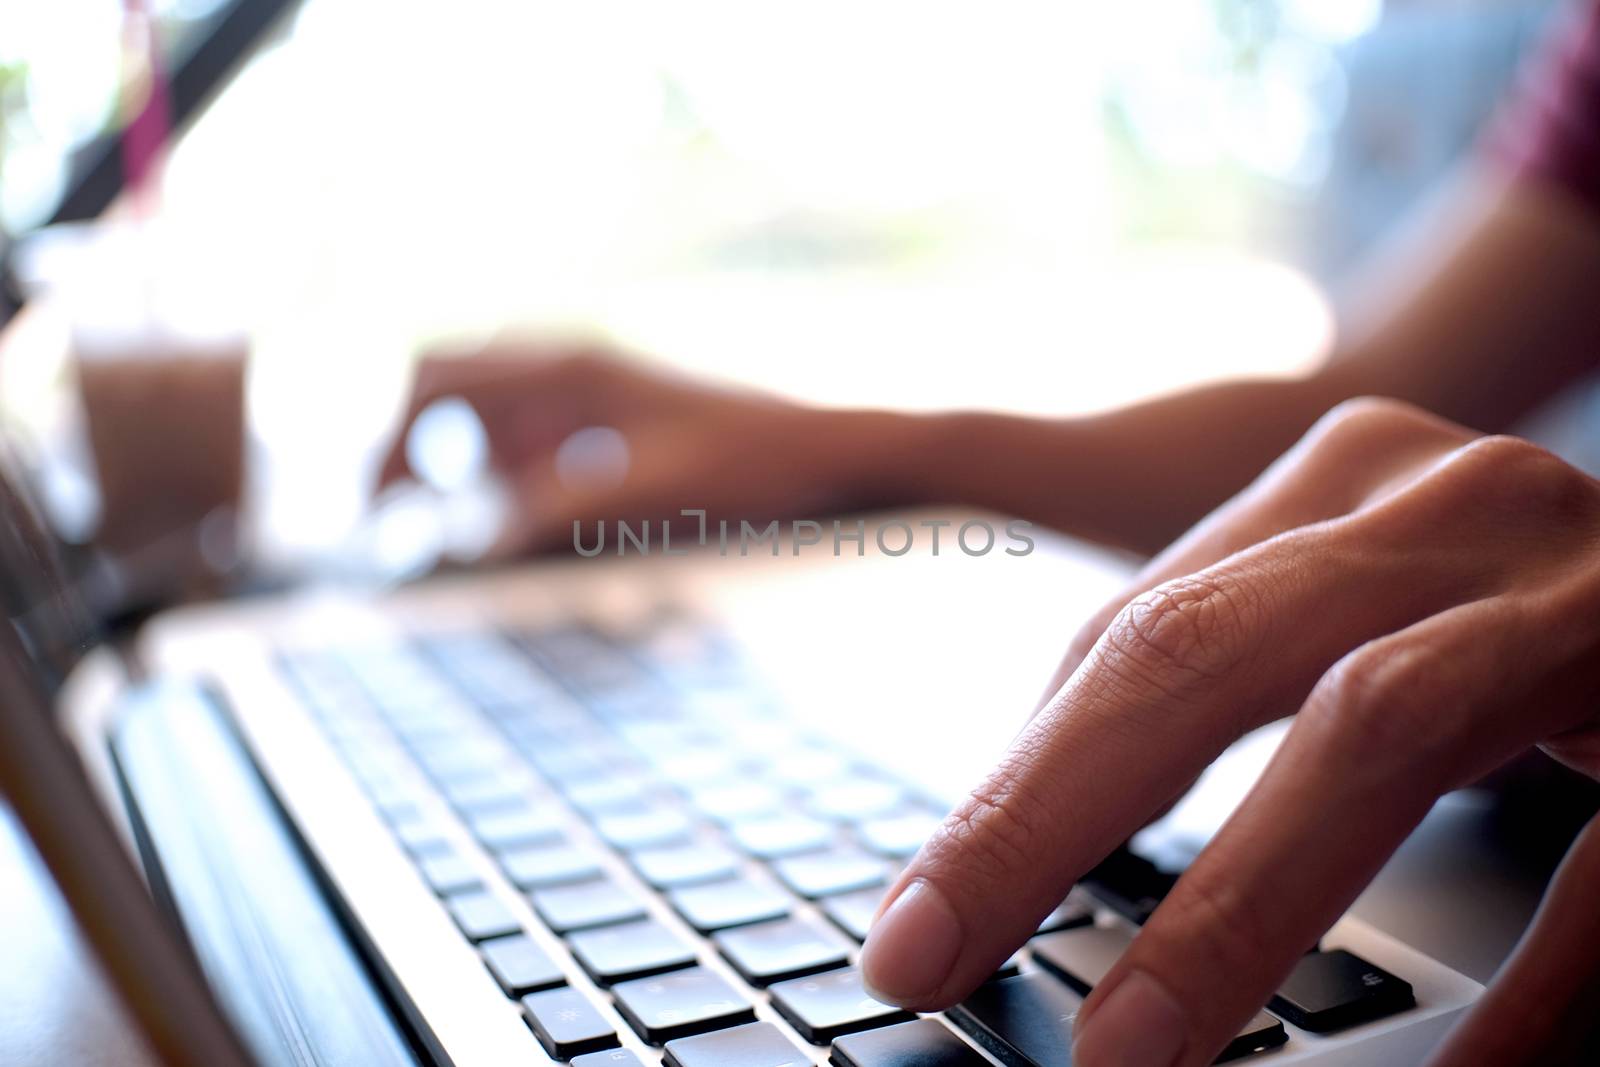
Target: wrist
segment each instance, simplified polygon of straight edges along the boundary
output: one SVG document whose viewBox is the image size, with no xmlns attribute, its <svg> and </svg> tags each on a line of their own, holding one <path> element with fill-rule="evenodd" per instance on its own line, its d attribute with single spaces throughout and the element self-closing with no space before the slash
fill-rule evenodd
<svg viewBox="0 0 1600 1067">
<path fill-rule="evenodd" d="M 926 500 L 930 472 L 937 468 L 941 416 L 872 409 L 800 408 L 795 423 L 793 454 L 808 457 L 808 469 L 823 506 L 833 510 L 857 510 L 916 504 Z"/>
<path fill-rule="evenodd" d="M 854 508 L 954 504 L 1007 510 L 1023 502 L 1005 488 L 1016 471 L 1049 470 L 1049 453 L 1057 452 L 1063 423 L 983 412 L 906 413 L 877 410 L 819 411 L 820 421 L 813 432 L 825 451 L 824 468 L 831 483 L 839 488 L 839 504 Z"/>
</svg>

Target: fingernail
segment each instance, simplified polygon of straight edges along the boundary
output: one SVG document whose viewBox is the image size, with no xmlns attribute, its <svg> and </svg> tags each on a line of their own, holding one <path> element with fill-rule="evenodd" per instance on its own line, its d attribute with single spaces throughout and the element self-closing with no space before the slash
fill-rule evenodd
<svg viewBox="0 0 1600 1067">
<path fill-rule="evenodd" d="M 957 958 L 962 940 L 959 919 L 947 899 L 934 885 L 922 878 L 910 881 L 872 927 L 862 950 L 861 965 L 864 985 L 876 999 L 901 1006 L 914 1006 L 923 1002 L 941 988 Z"/>
<path fill-rule="evenodd" d="M 1177 1061 L 1186 1041 L 1187 1023 L 1182 1007 L 1166 989 L 1147 973 L 1135 970 L 1128 974 L 1096 1008 L 1091 1018 L 1074 1037 L 1072 1061 L 1076 1067 L 1169 1067 Z"/>
</svg>

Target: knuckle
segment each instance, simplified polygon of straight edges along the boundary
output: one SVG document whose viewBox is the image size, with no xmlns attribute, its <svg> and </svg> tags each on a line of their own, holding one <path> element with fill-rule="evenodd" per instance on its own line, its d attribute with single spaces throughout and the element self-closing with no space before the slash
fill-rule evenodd
<svg viewBox="0 0 1600 1067">
<path fill-rule="evenodd" d="M 1471 440 L 1473 433 L 1411 404 L 1386 398 L 1362 397 L 1343 402 L 1328 411 L 1304 436 L 1294 452 L 1304 455 L 1316 466 L 1343 472 L 1369 464 L 1388 462 L 1397 453 L 1422 447 L 1435 448 L 1442 452 Z"/>
<path fill-rule="evenodd" d="M 1205 960 L 1211 974 L 1250 974 L 1259 971 L 1262 961 L 1282 954 L 1284 947 L 1266 929 L 1261 905 L 1235 878 L 1210 876 L 1199 871 L 1191 871 L 1180 879 L 1167 901 L 1173 906 L 1166 918 L 1184 939 L 1184 954 Z"/>
<path fill-rule="evenodd" d="M 1214 574 L 1192 576 L 1164 583 L 1131 601 L 1107 627 L 1104 638 L 1109 650 L 1145 674 L 1177 686 L 1213 681 L 1240 664 L 1250 653 L 1251 638 L 1260 614 L 1258 599 L 1248 584 L 1237 578 Z"/>
<path fill-rule="evenodd" d="M 1366 443 L 1376 433 L 1391 434 L 1397 431 L 1409 431 L 1437 425 L 1437 420 L 1420 408 L 1405 402 L 1383 397 L 1364 396 L 1344 400 L 1325 413 L 1314 425 L 1307 436 L 1322 447 L 1338 450 L 1353 443 Z"/>
<path fill-rule="evenodd" d="M 1595 481 L 1547 450 L 1524 439 L 1507 435 L 1493 435 L 1477 439 L 1455 450 L 1440 467 L 1436 475 L 1475 502 L 1477 507 L 1521 518 L 1575 518 L 1594 514 L 1600 507 Z"/>
<path fill-rule="evenodd" d="M 1378 761 L 1393 754 L 1412 764 L 1419 751 L 1435 748 L 1448 740 L 1451 732 L 1442 728 L 1448 717 L 1434 714 L 1431 707 L 1449 691 L 1447 666 L 1442 657 L 1421 646 L 1379 641 L 1362 647 L 1344 658 L 1325 674 L 1313 692 L 1308 711 L 1332 743 L 1361 762 Z"/>
</svg>

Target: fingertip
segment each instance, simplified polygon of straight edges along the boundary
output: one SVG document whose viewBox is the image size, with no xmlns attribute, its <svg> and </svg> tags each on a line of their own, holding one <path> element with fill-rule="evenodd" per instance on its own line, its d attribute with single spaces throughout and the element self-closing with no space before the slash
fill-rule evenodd
<svg viewBox="0 0 1600 1067">
<path fill-rule="evenodd" d="M 861 953 L 861 970 L 864 987 L 878 1000 L 906 1008 L 931 1011 L 960 954 L 964 939 L 960 918 L 944 893 L 932 882 L 922 877 L 909 880 L 873 923 Z"/>
<path fill-rule="evenodd" d="M 1121 1064 L 1142 1064 L 1151 1067 L 1165 1067 L 1177 1063 L 1187 1044 L 1188 1020 L 1181 1004 L 1162 983 L 1146 971 L 1133 969 L 1112 986 L 1107 994 L 1095 999 L 1093 1012 L 1080 1011 L 1073 1038 L 1073 1062 L 1085 1067 L 1110 1067 Z"/>
</svg>

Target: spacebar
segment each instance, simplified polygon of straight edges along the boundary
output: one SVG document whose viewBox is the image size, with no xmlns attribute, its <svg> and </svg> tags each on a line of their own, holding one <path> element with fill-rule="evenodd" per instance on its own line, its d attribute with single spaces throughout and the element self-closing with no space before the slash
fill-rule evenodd
<svg viewBox="0 0 1600 1067">
<path fill-rule="evenodd" d="M 257 676 L 242 669 L 226 679 L 238 723 L 261 758 L 263 774 L 284 806 L 345 911 L 361 945 L 394 995 L 414 1033 L 437 1061 L 457 1067 L 503 1067 L 507 1064 L 556 1066 L 528 1029 L 516 1004 L 507 998 L 416 873 L 323 736 L 305 714 L 281 698 L 282 682 L 265 669 Z"/>
</svg>

